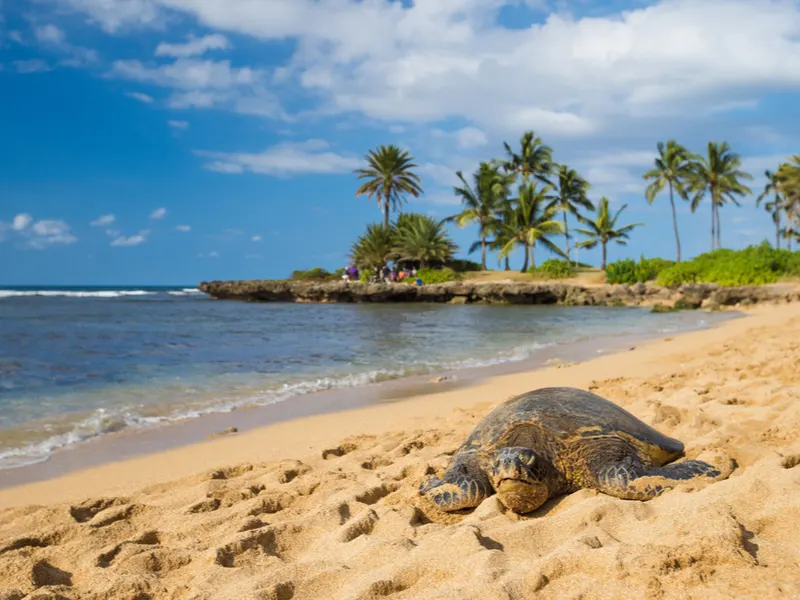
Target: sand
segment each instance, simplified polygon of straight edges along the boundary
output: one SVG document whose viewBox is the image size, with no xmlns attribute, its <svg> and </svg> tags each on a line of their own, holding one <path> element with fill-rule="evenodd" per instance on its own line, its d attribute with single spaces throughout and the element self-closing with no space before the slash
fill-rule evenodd
<svg viewBox="0 0 800 600">
<path fill-rule="evenodd" d="M 579 364 L 499 377 L 474 387 L 359 410 L 302 419 L 167 452 L 78 472 L 56 479 L 0 492 L 0 598 L 40 599 L 370 599 L 451 598 L 455 599 L 734 598 L 800 598 L 800 305 L 761 309 L 715 329 L 642 344 L 635 350 Z M 717 482 L 687 483 L 649 502 L 624 501 L 586 489 L 551 501 L 531 515 L 521 517 L 505 511 L 494 496 L 466 515 L 440 513 L 417 495 L 416 488 L 425 473 L 440 473 L 453 451 L 483 414 L 513 394 L 549 385 L 570 385 L 592 390 L 616 402 L 666 434 L 684 441 L 687 457 L 730 457 L 736 466 L 728 478 Z"/>
</svg>

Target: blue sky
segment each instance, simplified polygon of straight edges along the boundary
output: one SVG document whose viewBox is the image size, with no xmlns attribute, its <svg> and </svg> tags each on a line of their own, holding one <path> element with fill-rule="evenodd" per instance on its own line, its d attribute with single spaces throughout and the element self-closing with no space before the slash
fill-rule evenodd
<svg viewBox="0 0 800 600">
<path fill-rule="evenodd" d="M 515 145 L 523 131 L 533 128 L 554 150 L 555 158 L 576 168 L 592 183 L 591 198 L 607 195 L 616 207 L 628 202 L 627 219 L 648 223 L 634 233 L 629 247 L 612 247 L 610 257 L 675 254 L 667 198 L 646 205 L 641 175 L 652 163 L 656 142 L 674 137 L 697 152 L 710 140 L 728 140 L 756 178 L 750 186 L 757 192 L 763 187 L 762 173 L 796 152 L 800 123 L 796 116 L 800 78 L 800 8 L 795 0 L 704 0 L 548 2 L 544 0 L 420 0 L 413 2 L 334 0 L 0 0 L 0 284 L 191 284 L 210 279 L 283 277 L 296 268 L 344 266 L 350 244 L 369 222 L 381 220 L 377 205 L 353 195 L 358 184 L 352 173 L 369 149 L 386 142 L 405 146 L 415 158 L 426 194 L 406 208 L 444 217 L 459 209 L 452 194 L 456 169 L 471 173 L 481 161 L 502 155 L 502 141 Z M 748 198 L 742 208 L 725 207 L 722 216 L 724 246 L 739 247 L 775 236 L 769 217 Z M 709 249 L 710 216 L 703 206 L 696 215 L 681 205 L 679 217 L 685 256 Z M 474 228 L 451 229 L 464 254 L 476 234 Z M 599 250 L 580 257 L 599 263 Z"/>
</svg>

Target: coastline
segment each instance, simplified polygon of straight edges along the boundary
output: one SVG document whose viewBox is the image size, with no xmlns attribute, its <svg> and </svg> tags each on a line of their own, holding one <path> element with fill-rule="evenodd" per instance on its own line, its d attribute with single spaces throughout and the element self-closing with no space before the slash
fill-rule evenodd
<svg viewBox="0 0 800 600">
<path fill-rule="evenodd" d="M 352 410 L 302 418 L 203 443 L 81 471 L 57 479 L 0 491 L 0 520 L 0 593 L 6 597 L 58 597 L 70 600 L 213 598 L 376 600 L 383 597 L 456 599 L 567 598 L 741 598 L 753 595 L 770 600 L 800 596 L 800 410 L 797 365 L 800 360 L 800 306 L 759 307 L 718 327 L 638 344 L 634 350 L 606 355 L 572 366 L 496 376 L 473 385 Z M 455 448 L 486 413 L 511 395 L 548 385 L 585 388 L 611 400 L 686 447 L 686 458 L 710 461 L 725 472 L 719 480 L 689 480 L 647 502 L 621 500 L 588 488 L 552 499 L 523 517 L 506 511 L 495 495 L 467 513 L 444 513 L 418 495 L 417 485 L 429 473 L 440 475 Z"/>
<path fill-rule="evenodd" d="M 467 391 L 496 377 L 538 371 L 550 366 L 557 368 L 592 360 L 598 356 L 626 352 L 642 344 L 682 333 L 655 329 L 638 334 L 618 334 L 572 342 L 544 345 L 523 360 L 511 360 L 486 365 L 463 367 L 417 375 L 410 375 L 356 387 L 336 388 L 292 396 L 278 402 L 240 406 L 236 410 L 213 412 L 144 429 L 129 429 L 104 434 L 55 451 L 45 460 L 17 467 L 0 470 L 0 491 L 18 486 L 41 482 L 68 474 L 202 443 L 223 435 L 240 436 L 250 431 L 313 416 L 360 409 L 391 402 L 402 402 L 412 398 L 447 392 L 458 389 Z M 700 331 L 723 326 L 728 320 L 742 318 L 746 314 L 727 310 L 713 315 L 713 321 L 688 325 L 683 331 Z"/>
<path fill-rule="evenodd" d="M 230 427 L 232 413 L 213 415 L 182 424 L 163 427 L 152 431 L 116 436 L 89 442 L 75 449 L 62 451 L 54 471 L 63 466 L 65 473 L 57 475 L 47 466 L 48 477 L 0 488 L 0 509 L 29 503 L 74 501 L 86 496 L 127 491 L 162 480 L 185 476 L 200 470 L 237 462 L 274 460 L 280 457 L 294 457 L 323 452 L 323 446 L 336 445 L 336 437 L 388 431 L 392 425 L 402 428 L 414 423 L 418 427 L 430 416 L 442 417 L 455 408 L 467 408 L 472 398 L 479 397 L 493 403 L 531 388 L 558 385 L 585 387 L 594 379 L 622 375 L 635 367 L 657 372 L 659 368 L 649 362 L 669 354 L 675 348 L 727 337 L 755 325 L 759 320 L 784 311 L 797 311 L 796 305 L 784 307 L 758 307 L 742 313 L 743 318 L 734 318 L 713 327 L 640 340 L 634 349 L 625 341 L 613 352 L 571 365 L 534 366 L 509 363 L 489 368 L 470 385 L 469 379 L 427 385 L 427 377 L 411 379 L 412 385 L 424 385 L 415 394 L 392 402 L 376 402 L 376 396 L 357 399 L 354 406 L 338 404 L 335 390 L 295 398 L 301 401 L 323 397 L 334 401 L 327 409 L 285 418 L 228 436 L 206 440 L 207 435 Z M 154 436 L 153 451 L 135 452 L 120 460 L 105 462 L 104 444 L 114 440 L 135 440 L 149 434 Z M 160 445 L 157 438 L 168 441 L 164 434 L 182 429 L 185 435 L 176 438 L 177 445 Z M 290 401 L 247 411 L 294 410 Z M 81 469 L 84 452 L 102 458 L 103 462 Z M 0 479 L 16 471 L 43 469 L 42 463 L 0 473 Z M 359 389 L 371 391 L 388 388 L 379 384 Z M 366 426 L 362 433 L 357 426 L 362 422 Z M 542 356 L 543 363 L 550 357 L 546 354 Z"/>
<path fill-rule="evenodd" d="M 411 302 L 467 304 L 556 304 L 566 306 L 657 306 L 680 309 L 714 308 L 763 303 L 784 303 L 800 301 L 800 286 L 790 283 L 782 283 L 754 286 L 725 287 L 714 284 L 686 284 L 673 289 L 640 282 L 634 285 L 582 284 L 553 281 L 522 283 L 509 280 L 497 282 L 459 281 L 419 286 L 401 283 L 390 284 L 382 283 L 309 282 L 285 280 L 203 281 L 196 289 L 215 299 L 257 302 L 350 303 L 398 303 Z"/>
</svg>

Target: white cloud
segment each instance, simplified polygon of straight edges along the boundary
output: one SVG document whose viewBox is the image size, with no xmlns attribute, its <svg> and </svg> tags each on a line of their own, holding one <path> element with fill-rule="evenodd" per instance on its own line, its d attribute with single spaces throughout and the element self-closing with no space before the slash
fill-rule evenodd
<svg viewBox="0 0 800 600">
<path fill-rule="evenodd" d="M 84 66 L 89 63 L 93 63 L 97 61 L 99 57 L 95 50 L 81 46 L 74 45 L 67 42 L 65 33 L 55 25 L 49 24 L 35 27 L 34 32 L 37 41 L 42 44 L 49 47 L 54 48 L 67 55 L 65 59 L 61 60 L 61 64 L 66 66 L 79 67 Z"/>
<path fill-rule="evenodd" d="M 208 254 L 208 256 L 211 258 L 215 258 L 219 257 L 219 253 L 215 251 L 213 251 Z"/>
<path fill-rule="evenodd" d="M 356 111 L 381 120 L 428 122 L 457 116 L 490 130 L 520 130 L 529 126 L 544 134 L 583 136 L 610 126 L 609 121 L 664 113 L 681 114 L 689 103 L 706 102 L 708 110 L 739 110 L 755 100 L 747 90 L 760 94 L 800 83 L 800 47 L 797 3 L 786 0 L 669 0 L 616 13 L 577 19 L 564 12 L 549 14 L 543 23 L 524 28 L 505 28 L 497 22 L 498 9 L 520 0 L 418 0 L 412 4 L 350 0 L 294 0 L 287 2 L 160 0 L 59 0 L 88 15 L 107 29 L 158 22 L 161 11 L 184 11 L 208 28 L 266 40 L 297 40 L 297 51 L 281 77 L 293 78 L 325 100 L 322 109 L 330 113 Z M 542 7 L 542 2 L 525 1 L 525 5 Z"/>
<path fill-rule="evenodd" d="M 180 44 L 160 43 L 156 49 L 155 54 L 157 56 L 182 57 L 199 56 L 210 50 L 224 50 L 229 48 L 230 44 L 225 36 L 218 34 L 212 34 L 199 38 L 194 38 L 190 37 L 186 43 Z"/>
<path fill-rule="evenodd" d="M 79 12 L 87 14 L 90 22 L 98 23 L 105 31 L 112 33 L 124 27 L 141 26 L 157 26 L 160 22 L 160 9 L 153 0 L 60 0 L 60 4 Z"/>
<path fill-rule="evenodd" d="M 191 230 L 191 226 L 185 225 L 177 225 L 175 229 L 180 232 L 188 232 Z"/>
<path fill-rule="evenodd" d="M 456 137 L 459 148 L 475 148 L 485 146 L 488 142 L 488 136 L 482 131 L 472 127 L 465 127 L 456 132 Z"/>
<path fill-rule="evenodd" d="M 189 127 L 189 123 L 186 121 L 173 120 L 169 120 L 168 123 L 169 126 L 176 129 L 184 129 Z"/>
<path fill-rule="evenodd" d="M 19 60 L 12 63 L 15 67 L 18 73 L 23 74 L 27 74 L 40 73 L 52 71 L 54 67 L 50 66 L 48 63 L 41 59 L 29 59 L 27 60 Z"/>
<path fill-rule="evenodd" d="M 137 100 L 141 102 L 149 104 L 154 101 L 153 97 L 147 94 L 136 92 L 130 92 L 125 94 L 127 96 Z"/>
<path fill-rule="evenodd" d="M 254 235 L 253 237 L 252 235 L 251 241 L 256 242 L 261 241 L 262 237 L 259 235 Z"/>
<path fill-rule="evenodd" d="M 50 24 L 44 26 L 36 27 L 34 31 L 37 41 L 44 43 L 54 44 L 58 45 L 64 43 L 66 40 L 64 32 L 56 26 Z"/>
<path fill-rule="evenodd" d="M 260 153 L 231 153 L 196 151 L 197 156 L 214 159 L 205 165 L 206 169 L 223 173 L 241 173 L 246 170 L 254 173 L 283 176 L 289 176 L 301 173 L 313 173 L 322 174 L 350 172 L 359 166 L 360 161 L 354 157 L 342 155 L 327 150 L 328 146 L 326 141 L 313 139 L 302 143 L 284 143 L 273 146 Z"/>
<path fill-rule="evenodd" d="M 91 226 L 100 227 L 105 227 L 110 225 L 114 223 L 116 219 L 113 214 L 106 214 L 108 215 L 103 215 L 94 220 L 90 224 Z"/>
<path fill-rule="evenodd" d="M 118 60 L 113 63 L 113 72 L 122 77 L 133 80 L 150 83 L 165 87 L 171 87 L 188 90 L 197 89 L 227 89 L 239 86 L 253 85 L 262 76 L 261 72 L 247 67 L 237 68 L 232 68 L 229 60 L 221 61 L 201 60 L 189 58 L 180 58 L 174 62 L 162 65 L 146 65 L 137 60 Z"/>
<path fill-rule="evenodd" d="M 150 219 L 157 220 L 159 220 L 163 218 L 167 213 L 167 212 L 166 208 L 161 207 L 163 208 L 158 208 L 153 211 L 150 215 Z"/>
<path fill-rule="evenodd" d="M 227 174 L 239 174 L 244 172 L 244 169 L 241 165 L 228 162 L 218 161 L 213 161 L 206 164 L 205 168 L 210 171 Z"/>
<path fill-rule="evenodd" d="M 28 239 L 27 246 L 34 249 L 45 249 L 54 245 L 69 245 L 77 242 L 77 238 L 71 233 L 69 224 L 61 220 L 41 220 L 35 222 L 30 229 L 26 229 L 24 233 Z"/>
<path fill-rule="evenodd" d="M 22 213 L 15 216 L 10 227 L 16 231 L 23 231 L 31 224 L 33 220 L 30 214 L 26 213 Z"/>
<path fill-rule="evenodd" d="M 113 240 L 110 245 L 117 247 L 127 247 L 136 246 L 145 243 L 149 234 L 148 230 L 139 231 L 139 234 L 127 237 L 121 236 Z"/>
<path fill-rule="evenodd" d="M 118 60 L 112 64 L 112 74 L 123 78 L 173 89 L 167 104 L 173 108 L 216 108 L 225 107 L 238 113 L 269 117 L 286 117 L 273 93 L 266 86 L 267 76 L 263 70 L 246 67 L 232 67 L 229 61 L 215 61 L 190 58 L 179 58 L 173 62 L 159 65 L 145 64 L 137 60 Z"/>
</svg>

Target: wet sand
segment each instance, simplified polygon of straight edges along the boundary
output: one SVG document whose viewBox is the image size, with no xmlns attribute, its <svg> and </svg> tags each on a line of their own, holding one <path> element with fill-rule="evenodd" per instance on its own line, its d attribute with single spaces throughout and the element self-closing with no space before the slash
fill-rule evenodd
<svg viewBox="0 0 800 600">
<path fill-rule="evenodd" d="M 333 598 L 797 598 L 800 590 L 800 305 L 761 308 L 715 328 L 637 344 L 636 349 L 580 363 L 491 377 L 472 385 L 340 412 L 310 416 L 0 491 L 0 568 L 0 598 L 124 599 Z M 529 516 L 509 514 L 493 496 L 468 514 L 443 514 L 417 495 L 417 484 L 428 473 L 441 473 L 453 451 L 482 416 L 507 397 L 535 388 L 558 385 L 588 388 L 617 403 L 666 434 L 684 441 L 687 456 L 736 465 L 729 478 L 716 482 L 688 482 L 650 502 L 624 501 L 586 489 L 551 501 Z"/>
</svg>

